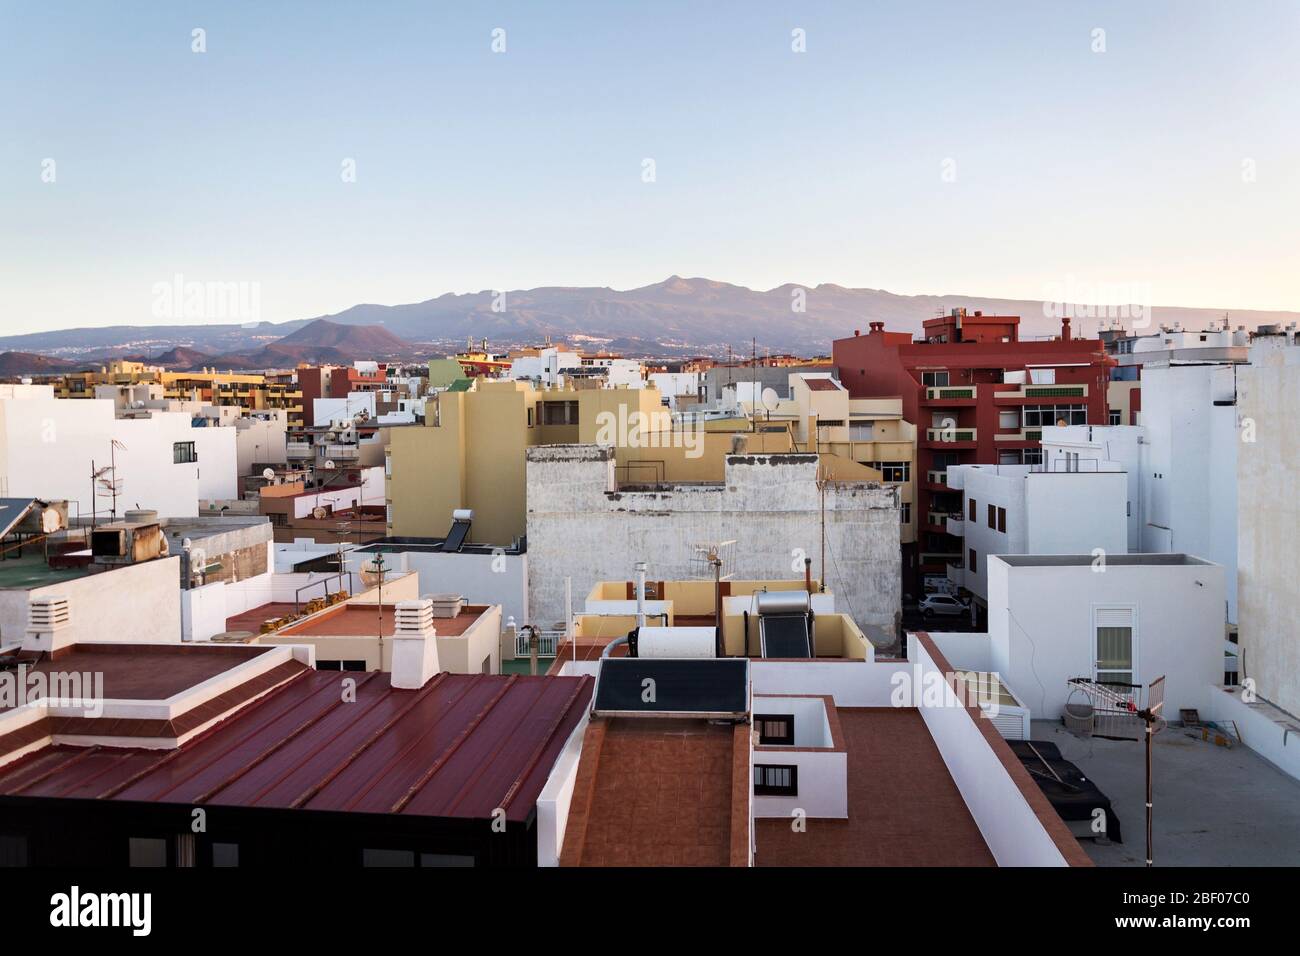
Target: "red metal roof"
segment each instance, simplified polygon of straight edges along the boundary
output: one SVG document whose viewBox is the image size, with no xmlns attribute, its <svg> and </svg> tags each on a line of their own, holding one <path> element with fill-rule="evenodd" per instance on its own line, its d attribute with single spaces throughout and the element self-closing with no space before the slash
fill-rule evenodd
<svg viewBox="0 0 1300 956">
<path fill-rule="evenodd" d="M 438 674 L 418 691 L 393 689 L 386 674 L 309 671 L 181 747 L 170 751 L 52 745 L 0 770 L 0 795 L 88 798 L 471 818 L 488 818 L 499 807 L 510 821 L 526 820 L 563 745 L 589 703 L 592 678 Z M 343 702 L 342 680 L 356 679 L 355 702 Z"/>
</svg>

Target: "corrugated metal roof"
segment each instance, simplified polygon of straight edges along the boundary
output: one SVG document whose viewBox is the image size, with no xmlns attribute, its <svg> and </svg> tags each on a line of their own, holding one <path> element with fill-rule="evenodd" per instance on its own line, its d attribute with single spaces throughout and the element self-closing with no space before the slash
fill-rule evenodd
<svg viewBox="0 0 1300 956">
<path fill-rule="evenodd" d="M 585 710 L 591 694 L 592 678 L 439 674 L 418 691 L 393 689 L 387 674 L 310 671 L 178 749 L 169 751 L 54 745 L 0 770 L 0 795 L 89 798 L 254 807 L 409 814 L 440 817 L 489 818 L 500 807 L 511 822 L 527 819 L 561 748 Z M 344 702 L 343 680 L 356 680 L 355 702 Z"/>
</svg>

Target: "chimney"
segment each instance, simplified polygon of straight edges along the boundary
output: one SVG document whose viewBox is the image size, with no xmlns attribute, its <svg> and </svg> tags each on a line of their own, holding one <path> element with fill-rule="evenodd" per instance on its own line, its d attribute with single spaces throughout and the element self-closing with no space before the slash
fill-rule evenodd
<svg viewBox="0 0 1300 956">
<path fill-rule="evenodd" d="M 854 337 L 859 337 L 861 333 L 859 329 L 854 329 Z"/>
<path fill-rule="evenodd" d="M 1062 317 L 1061 338 L 1062 341 L 1071 341 L 1071 329 L 1070 325 L 1071 319 L 1067 316 Z"/>
<path fill-rule="evenodd" d="M 33 599 L 29 606 L 29 625 L 27 629 L 27 639 L 24 643 L 24 650 L 32 650 L 52 652 L 72 643 L 71 636 L 63 633 L 70 625 L 70 611 L 68 599 L 63 596 L 48 596 Z"/>
<path fill-rule="evenodd" d="M 868 324 L 871 334 L 882 333 L 884 330 L 884 321 L 874 321 Z"/>
<path fill-rule="evenodd" d="M 395 628 L 392 639 L 391 685 L 398 689 L 419 689 L 440 670 L 436 633 L 433 623 L 433 602 L 428 599 L 398 602 L 395 608 Z"/>
</svg>

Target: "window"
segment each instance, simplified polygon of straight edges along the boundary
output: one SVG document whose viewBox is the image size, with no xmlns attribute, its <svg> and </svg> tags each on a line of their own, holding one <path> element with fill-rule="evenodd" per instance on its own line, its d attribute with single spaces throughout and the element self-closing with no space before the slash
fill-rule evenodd
<svg viewBox="0 0 1300 956">
<path fill-rule="evenodd" d="M 969 498 L 968 519 L 972 522 L 977 521 L 977 501 L 973 498 Z"/>
<path fill-rule="evenodd" d="M 212 867 L 239 867 L 239 844 L 223 842 L 213 842 L 212 847 Z"/>
<path fill-rule="evenodd" d="M 1122 424 L 1122 410 L 1116 409 L 1111 409 L 1108 414 L 1108 418 L 1110 426 L 1117 426 Z"/>
<path fill-rule="evenodd" d="M 0 834 L 0 868 L 11 867 L 24 867 L 28 865 L 28 857 L 27 840 L 25 836 L 13 834 Z"/>
<path fill-rule="evenodd" d="M 1096 672 L 1097 680 L 1121 683 L 1133 683 L 1133 635 L 1131 626 L 1098 626 L 1096 631 L 1096 642 L 1097 654 Z"/>
<path fill-rule="evenodd" d="M 866 423 L 854 422 L 850 424 L 850 432 L 849 437 L 851 441 L 873 441 L 873 423 Z"/>
<path fill-rule="evenodd" d="M 1034 449 L 1025 449 L 1023 452 L 1023 460 L 1024 464 L 1042 464 L 1042 448 L 1036 448 Z"/>
<path fill-rule="evenodd" d="M 367 848 L 362 851 L 362 866 L 369 867 L 470 867 L 475 865 L 475 857 L 468 855 L 433 853 L 419 853 L 410 850 L 380 849 Z"/>
<path fill-rule="evenodd" d="M 543 425 L 578 425 L 578 401 L 548 401 L 543 403 Z"/>
<path fill-rule="evenodd" d="M 755 715 L 754 721 L 759 730 L 760 738 L 760 745 L 787 745 L 792 746 L 794 742 L 794 715 L 780 714 L 778 715 Z"/>
<path fill-rule="evenodd" d="M 1018 429 L 1020 426 L 1020 413 L 1016 410 L 999 410 L 999 428 L 1004 430 L 1009 429 Z"/>
<path fill-rule="evenodd" d="M 797 767 L 792 765 L 763 765 L 755 764 L 754 769 L 754 795 L 759 796 L 797 796 Z"/>
<path fill-rule="evenodd" d="M 974 573 L 978 573 L 977 554 L 973 548 L 968 551 L 968 570 Z"/>
<path fill-rule="evenodd" d="M 317 670 L 345 671 L 356 672 L 362 672 L 366 671 L 366 662 L 363 660 L 324 660 L 318 659 L 316 663 Z"/>
<path fill-rule="evenodd" d="M 527 410 L 527 427 L 531 428 L 534 427 L 534 410 L 531 406 Z"/>
<path fill-rule="evenodd" d="M 995 505 L 990 502 L 987 506 L 987 524 L 990 529 L 996 529 L 997 523 L 997 509 Z"/>
<path fill-rule="evenodd" d="M 129 842 L 129 867 L 167 867 L 167 840 L 163 838 L 144 838 L 130 837 Z"/>
<path fill-rule="evenodd" d="M 948 371 L 938 371 L 922 372 L 922 378 L 923 384 L 927 387 L 945 387 L 949 385 L 950 381 Z"/>
<path fill-rule="evenodd" d="M 997 530 L 1002 533 L 1006 533 L 1006 508 L 997 508 Z"/>
<path fill-rule="evenodd" d="M 911 520 L 911 506 L 909 502 L 903 502 L 900 506 L 900 520 L 902 524 L 910 524 Z"/>
<path fill-rule="evenodd" d="M 881 471 L 883 481 L 896 483 L 910 481 L 910 462 L 866 462 L 867 466 Z"/>
<path fill-rule="evenodd" d="M 194 442 L 175 442 L 173 445 L 173 460 L 175 464 L 197 462 L 197 458 Z"/>
<path fill-rule="evenodd" d="M 1023 411 L 1024 417 L 1023 422 L 1024 428 L 1040 428 L 1046 426 L 1053 426 L 1063 421 L 1066 425 L 1080 425 L 1087 424 L 1087 405 L 1025 405 Z"/>
</svg>

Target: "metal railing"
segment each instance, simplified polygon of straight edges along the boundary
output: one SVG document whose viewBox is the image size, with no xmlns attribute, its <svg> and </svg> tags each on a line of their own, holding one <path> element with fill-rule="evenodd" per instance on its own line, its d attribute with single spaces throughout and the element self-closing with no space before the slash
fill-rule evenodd
<svg viewBox="0 0 1300 956">
<path fill-rule="evenodd" d="M 539 642 L 538 651 L 538 657 L 555 657 L 559 644 L 564 640 L 564 632 L 560 630 L 545 630 L 539 629 L 537 633 Z M 525 631 L 521 631 L 516 634 L 516 643 L 515 648 L 516 658 L 526 658 L 530 657 L 529 634 Z"/>
</svg>

